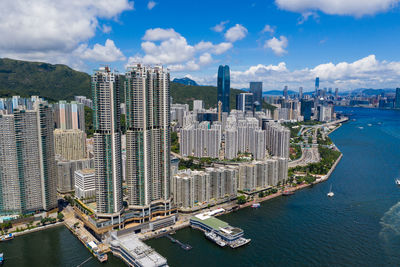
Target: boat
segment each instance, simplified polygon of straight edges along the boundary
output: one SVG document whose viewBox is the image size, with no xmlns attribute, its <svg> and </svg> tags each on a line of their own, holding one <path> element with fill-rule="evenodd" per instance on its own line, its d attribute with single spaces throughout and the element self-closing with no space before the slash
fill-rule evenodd
<svg viewBox="0 0 400 267">
<path fill-rule="evenodd" d="M 365 128 L 361 126 L 359 127 L 358 128 L 362 130 L 363 129 Z"/>
<path fill-rule="evenodd" d="M 327 194 L 328 197 L 333 197 L 334 195 L 334 193 L 332 191 L 332 184 L 330 187 L 330 190 Z"/>
<path fill-rule="evenodd" d="M 212 232 L 205 232 L 205 237 L 210 240 L 214 242 L 221 247 L 223 247 L 227 245 L 227 243 L 222 240 L 218 235 L 211 231 Z"/>
<path fill-rule="evenodd" d="M 260 203 L 253 203 L 251 207 L 254 208 L 260 208 L 261 207 Z"/>
<path fill-rule="evenodd" d="M 370 127 L 373 125 L 371 124 L 366 124 Z"/>
<path fill-rule="evenodd" d="M 105 254 L 98 254 L 97 256 L 98 260 L 102 263 L 107 261 L 108 259 L 108 258 L 107 254 L 103 253 Z"/>
<path fill-rule="evenodd" d="M 399 178 L 395 180 L 396 185 L 400 186 L 400 178 Z"/>
<path fill-rule="evenodd" d="M 0 253 L 0 264 L 3 264 L 4 260 L 4 254 L 2 253 Z"/>
<path fill-rule="evenodd" d="M 5 241 L 12 240 L 14 237 L 15 236 L 11 233 L 10 233 L 6 235 L 2 235 L 0 239 L 0 241 Z"/>
<path fill-rule="evenodd" d="M 285 196 L 289 196 L 294 194 L 294 192 L 292 191 L 287 190 L 283 191 L 282 195 Z"/>
<path fill-rule="evenodd" d="M 247 244 L 251 241 L 251 239 L 247 239 L 242 237 L 232 242 L 230 245 L 231 248 L 237 248 L 241 246 L 243 246 Z"/>
</svg>

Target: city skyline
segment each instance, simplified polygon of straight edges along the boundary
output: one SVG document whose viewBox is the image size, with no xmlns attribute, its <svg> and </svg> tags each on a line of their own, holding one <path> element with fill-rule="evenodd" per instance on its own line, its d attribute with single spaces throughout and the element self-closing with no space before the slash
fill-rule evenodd
<svg viewBox="0 0 400 267">
<path fill-rule="evenodd" d="M 215 68 L 221 64 L 231 65 L 232 88 L 244 88 L 251 81 L 263 81 L 265 91 L 280 89 L 287 85 L 291 88 L 303 87 L 305 92 L 312 90 L 315 77 L 321 77 L 321 87 L 330 87 L 343 89 L 368 88 L 397 88 L 400 80 L 400 57 L 396 51 L 399 11 L 398 0 L 371 0 L 367 6 L 361 1 L 353 1 L 350 5 L 344 2 L 336 3 L 332 0 L 320 1 L 255 0 L 249 3 L 220 1 L 216 2 L 193 1 L 196 12 L 189 12 L 185 1 L 135 1 L 121 0 L 115 1 L 103 0 L 97 4 L 87 0 L 78 3 L 54 2 L 47 0 L 35 3 L 35 9 L 29 4 L 18 5 L 19 1 L 2 1 L 0 23 L 8 27 L 0 27 L 0 33 L 5 41 L 0 43 L 0 57 L 68 64 L 72 67 L 90 73 L 100 62 L 111 64 L 121 71 L 131 63 L 157 64 L 163 62 L 171 71 L 171 77 L 183 77 L 187 75 L 203 85 L 216 85 Z M 137 23 L 146 19 L 147 23 Z M 374 31 L 374 39 L 369 35 Z"/>
</svg>

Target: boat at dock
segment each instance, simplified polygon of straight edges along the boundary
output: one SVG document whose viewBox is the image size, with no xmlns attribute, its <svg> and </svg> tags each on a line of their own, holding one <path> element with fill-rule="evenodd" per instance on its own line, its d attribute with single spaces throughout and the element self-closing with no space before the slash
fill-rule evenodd
<svg viewBox="0 0 400 267">
<path fill-rule="evenodd" d="M 230 246 L 232 248 L 237 248 L 243 246 L 247 244 L 251 241 L 251 239 L 247 239 L 242 237 L 243 238 L 240 238 L 237 240 L 231 243 Z"/>
<path fill-rule="evenodd" d="M 11 233 L 10 233 L 6 235 L 2 235 L 0 238 L 0 241 L 6 241 L 14 239 L 14 235 Z"/>
<path fill-rule="evenodd" d="M 0 253 L 0 264 L 3 264 L 4 260 L 4 254 L 2 253 Z"/>
<path fill-rule="evenodd" d="M 102 254 L 97 254 L 97 256 L 98 260 L 102 263 L 107 261 L 108 259 L 108 257 L 106 253 Z"/>
<path fill-rule="evenodd" d="M 261 207 L 260 203 L 254 203 L 250 206 L 253 208 L 260 208 Z"/>
<path fill-rule="evenodd" d="M 213 232 L 205 232 L 205 237 L 210 240 L 214 242 L 221 247 L 223 247 L 227 245 L 227 243 L 222 240 L 218 235 Z"/>
</svg>

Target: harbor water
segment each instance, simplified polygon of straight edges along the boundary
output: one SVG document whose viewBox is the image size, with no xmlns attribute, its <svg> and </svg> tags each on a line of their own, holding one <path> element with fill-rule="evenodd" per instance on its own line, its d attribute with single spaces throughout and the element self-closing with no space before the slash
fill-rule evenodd
<svg viewBox="0 0 400 267">
<path fill-rule="evenodd" d="M 340 108 L 344 112 L 353 114 L 349 122 L 331 134 L 331 138 L 343 153 L 343 158 L 328 181 L 299 191 L 288 197 L 279 197 L 261 204 L 261 208 L 255 209 L 247 208 L 219 217 L 233 226 L 243 228 L 246 238 L 252 238 L 251 244 L 235 249 L 219 247 L 205 238 L 203 232 L 188 228 L 178 231 L 173 237 L 184 243 L 190 244 L 193 248 L 187 251 L 165 237 L 145 242 L 167 258 L 169 266 L 362 266 L 398 266 L 400 262 L 400 188 L 395 185 L 395 178 L 400 177 L 400 111 L 353 108 Z M 0 243 L 0 252 L 4 252 L 6 266 L 76 266 L 91 256 L 87 249 L 63 226 L 19 237 L 7 242 Z M 125 266 L 122 261 L 110 255 L 109 260 L 104 266 Z M 83 266 L 103 266 L 94 258 Z M 331 185 L 335 196 L 328 199 L 327 194 Z"/>
</svg>

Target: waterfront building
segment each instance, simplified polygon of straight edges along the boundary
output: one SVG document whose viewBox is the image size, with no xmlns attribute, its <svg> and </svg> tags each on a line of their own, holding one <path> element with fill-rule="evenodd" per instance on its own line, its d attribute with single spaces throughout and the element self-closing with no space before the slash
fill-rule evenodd
<svg viewBox="0 0 400 267">
<path fill-rule="evenodd" d="M 93 97 L 93 125 L 95 130 L 94 137 L 94 154 L 96 181 L 96 191 L 97 217 L 119 216 L 123 208 L 122 201 L 122 193 L 121 138 L 120 115 L 120 79 L 118 74 L 110 71 L 109 67 L 103 67 L 93 73 L 91 80 Z"/>
<path fill-rule="evenodd" d="M 77 129 L 85 131 L 85 123 L 84 104 L 73 101 L 69 103 L 65 101 L 60 101 L 53 105 L 54 110 L 55 126 L 56 128 L 64 130 L 69 129 Z"/>
<path fill-rule="evenodd" d="M 60 155 L 63 159 L 68 160 L 75 160 L 82 159 L 87 157 L 86 148 L 86 135 L 83 131 L 75 129 L 70 130 L 66 130 L 56 129 L 54 132 L 55 154 Z"/>
<path fill-rule="evenodd" d="M 74 185 L 75 191 L 75 196 L 80 199 L 82 199 L 95 198 L 96 194 L 95 175 L 95 170 L 93 169 L 81 169 L 83 170 L 79 170 L 75 171 L 74 175 L 75 179 Z"/>
<path fill-rule="evenodd" d="M 253 94 L 251 93 L 241 93 L 236 96 L 236 110 L 239 110 L 243 112 L 252 112 L 253 110 L 253 102 L 254 104 L 253 98 Z"/>
<path fill-rule="evenodd" d="M 266 146 L 269 151 L 271 155 L 278 157 L 289 158 L 289 151 L 290 133 L 289 129 L 283 126 L 278 123 L 272 122 L 265 122 L 265 136 Z"/>
<path fill-rule="evenodd" d="M 262 82 L 250 82 L 250 91 L 253 95 L 253 100 L 254 102 L 258 102 L 261 106 L 263 102 L 262 97 Z"/>
<path fill-rule="evenodd" d="M 197 207 L 203 207 L 211 203 L 217 203 L 235 198 L 237 194 L 237 179 L 238 171 L 237 167 L 229 166 L 228 167 L 206 168 L 205 171 L 192 171 L 188 169 L 180 171 L 172 177 L 171 184 L 171 190 L 174 203 L 178 208 L 187 210 Z"/>
<path fill-rule="evenodd" d="M 226 112 L 229 113 L 230 111 L 230 70 L 228 65 L 220 65 L 218 71 L 217 85 L 218 89 L 218 95 L 217 102 L 221 101 L 222 105 L 222 112 Z"/>
<path fill-rule="evenodd" d="M 46 102 L 38 101 L 34 103 L 33 110 L 19 109 L 14 109 L 13 114 L 7 115 L 0 115 L 0 184 L 2 189 L 0 196 L 0 213 L 24 213 L 45 210 L 50 210 L 57 207 L 56 174 L 53 131 L 54 127 L 53 112 L 50 106 Z M 14 98 L 16 102 L 18 98 Z"/>
<path fill-rule="evenodd" d="M 136 211 L 145 220 L 150 220 L 154 213 L 161 215 L 169 215 L 171 210 L 170 195 L 170 93 L 169 83 L 170 81 L 170 75 L 168 70 L 160 66 L 151 67 L 138 64 L 134 66 L 129 67 L 125 76 L 126 80 L 125 84 L 126 94 L 127 113 L 126 152 L 126 178 L 128 198 L 128 205 L 130 209 Z"/>
</svg>

